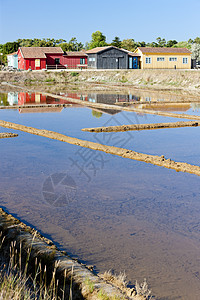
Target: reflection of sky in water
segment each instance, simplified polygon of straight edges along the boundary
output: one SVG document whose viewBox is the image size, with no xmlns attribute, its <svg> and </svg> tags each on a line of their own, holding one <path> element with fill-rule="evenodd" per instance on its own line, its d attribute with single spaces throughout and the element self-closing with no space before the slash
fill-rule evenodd
<svg viewBox="0 0 200 300">
<path fill-rule="evenodd" d="M 97 270 L 115 269 L 118 273 L 125 270 L 129 279 L 142 281 L 146 277 L 156 295 L 173 299 L 179 296 L 183 299 L 198 299 L 199 291 L 199 278 L 193 274 L 198 274 L 200 263 L 197 259 L 200 246 L 200 238 L 199 215 L 200 210 L 199 197 L 199 176 L 181 173 L 148 164 L 82 148 L 72 145 L 18 131 L 20 137 L 0 140 L 0 151 L 1 155 L 0 166 L 0 199 L 1 205 L 52 238 L 62 248 L 97 266 Z M 99 119 L 94 117 L 90 108 L 64 108 L 61 113 L 47 114 L 19 114 L 17 110 L 2 110 L 0 119 L 28 126 L 56 131 L 70 136 L 111 145 L 121 146 L 124 142 L 124 147 L 145 153 L 164 155 L 176 160 L 199 164 L 199 128 L 184 128 L 144 131 L 140 132 L 134 131 L 112 134 L 98 134 L 82 132 L 80 128 L 134 123 L 175 122 L 175 119 L 149 115 L 144 116 L 121 112 L 113 116 L 104 113 Z M 71 200 L 66 207 L 54 207 L 45 202 L 42 193 L 44 182 L 54 173 L 67 173 L 75 180 L 77 188 L 76 198 Z M 11 129 L 1 128 L 0 132 L 9 132 Z"/>
<path fill-rule="evenodd" d="M 50 130 L 74 137 L 92 141 L 107 145 L 126 148 L 139 152 L 155 155 L 165 155 L 166 158 L 170 158 L 177 161 L 181 161 L 199 165 L 199 140 L 198 136 L 200 131 L 199 127 L 193 127 L 139 131 L 132 131 L 113 133 L 92 133 L 80 131 L 82 128 L 119 125 L 128 124 L 158 123 L 161 122 L 176 122 L 178 119 L 151 115 L 138 115 L 133 112 L 120 112 L 112 116 L 104 113 L 101 118 L 95 118 L 92 113 L 92 110 L 88 108 L 64 108 L 61 113 L 47 114 L 49 113 L 41 114 L 20 114 L 16 111 L 9 111 L 5 110 L 1 111 L 1 119 L 12 122 L 41 129 L 45 129 Z"/>
</svg>

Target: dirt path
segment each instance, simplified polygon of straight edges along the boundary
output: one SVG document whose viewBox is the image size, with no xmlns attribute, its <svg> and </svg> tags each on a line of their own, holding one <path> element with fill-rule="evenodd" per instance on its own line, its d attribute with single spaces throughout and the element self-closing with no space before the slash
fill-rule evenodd
<svg viewBox="0 0 200 300">
<path fill-rule="evenodd" d="M 153 164 L 154 165 L 160 166 L 178 171 L 190 173 L 200 176 L 200 166 L 197 166 L 186 163 L 180 162 L 176 162 L 170 159 L 165 159 L 164 155 L 158 156 L 145 154 L 122 148 L 114 147 L 79 139 L 70 137 L 62 134 L 51 131 L 38 129 L 21 125 L 8 122 L 0 120 L 0 126 L 17 130 L 23 131 L 28 133 L 45 137 L 57 140 L 71 144 L 99 151 L 103 151 L 103 152 L 119 156 L 126 158 Z"/>
<path fill-rule="evenodd" d="M 167 128 L 171 128 L 190 127 L 194 127 L 199 126 L 199 123 L 197 122 L 191 121 L 189 122 L 180 122 L 168 123 L 164 123 L 144 124 L 135 124 L 116 126 L 101 127 L 93 128 L 83 128 L 82 131 L 95 132 L 119 132 L 124 131 L 143 130 L 150 130 Z"/>
</svg>

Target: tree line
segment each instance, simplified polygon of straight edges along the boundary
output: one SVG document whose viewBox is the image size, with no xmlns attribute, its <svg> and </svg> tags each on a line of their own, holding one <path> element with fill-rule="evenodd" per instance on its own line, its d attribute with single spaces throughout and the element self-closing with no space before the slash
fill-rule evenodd
<svg viewBox="0 0 200 300">
<path fill-rule="evenodd" d="M 145 41 L 137 42 L 132 38 L 130 39 L 125 39 L 121 40 L 117 35 L 110 44 L 106 42 L 106 37 L 101 31 L 97 31 L 92 34 L 91 41 L 84 44 L 77 41 L 76 37 L 72 37 L 68 42 L 63 39 L 53 39 L 48 38 L 38 39 L 19 39 L 13 42 L 8 42 L 4 44 L 0 44 L 0 52 L 3 53 L 2 60 L 5 64 L 7 58 L 6 55 L 17 51 L 19 47 L 61 47 L 63 51 L 67 52 L 68 51 L 74 51 L 87 50 L 92 49 L 96 47 L 100 47 L 112 45 L 116 47 L 125 49 L 129 51 L 133 51 L 139 47 L 182 47 L 187 48 L 192 51 L 193 58 L 200 60 L 200 37 L 196 37 L 195 39 L 190 39 L 187 41 L 180 41 L 172 40 L 166 41 L 166 39 L 159 37 L 154 41 L 150 43 L 146 43 Z"/>
</svg>

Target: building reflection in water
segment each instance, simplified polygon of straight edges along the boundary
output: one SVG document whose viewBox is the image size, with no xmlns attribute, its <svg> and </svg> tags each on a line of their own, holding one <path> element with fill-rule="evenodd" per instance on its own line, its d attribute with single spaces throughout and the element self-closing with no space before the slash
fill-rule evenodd
<svg viewBox="0 0 200 300">
<path fill-rule="evenodd" d="M 69 100 L 62 99 L 45 95 L 41 93 L 15 92 L 9 92 L 8 94 L 0 93 L 1 97 L 0 106 L 11 106 L 20 105 L 19 113 L 42 112 L 61 112 L 64 107 L 45 107 L 45 105 L 49 105 L 58 104 L 62 105 L 65 104 L 69 104 L 73 107 L 84 107 L 77 103 L 72 100 L 77 100 L 86 102 L 103 104 L 116 105 L 130 105 L 136 108 L 152 110 L 167 111 L 188 111 L 191 107 L 193 111 L 198 111 L 200 107 L 200 104 L 196 103 L 182 103 L 178 102 L 170 96 L 165 95 L 165 98 L 160 94 L 153 93 L 149 95 L 147 91 L 142 93 L 136 91 L 135 95 L 131 93 L 123 94 L 116 94 L 94 93 L 71 93 L 73 92 L 65 93 L 60 93 L 59 96 L 69 97 Z M 112 115 L 113 115 L 121 111 L 119 110 L 111 109 L 107 109 L 99 107 L 97 108 L 91 107 L 93 110 L 92 115 L 97 118 L 101 117 L 102 113 L 106 113 Z"/>
</svg>

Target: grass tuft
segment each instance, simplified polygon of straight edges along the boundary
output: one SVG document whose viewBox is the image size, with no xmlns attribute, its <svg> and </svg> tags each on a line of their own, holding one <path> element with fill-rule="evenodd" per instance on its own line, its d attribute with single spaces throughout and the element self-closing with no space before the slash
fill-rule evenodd
<svg viewBox="0 0 200 300">
<path fill-rule="evenodd" d="M 145 297 L 147 299 L 149 299 L 151 292 L 151 290 L 149 290 L 148 285 L 146 279 L 143 280 L 145 281 L 141 284 L 139 284 L 136 280 L 136 286 L 135 284 L 137 295 Z"/>
</svg>

